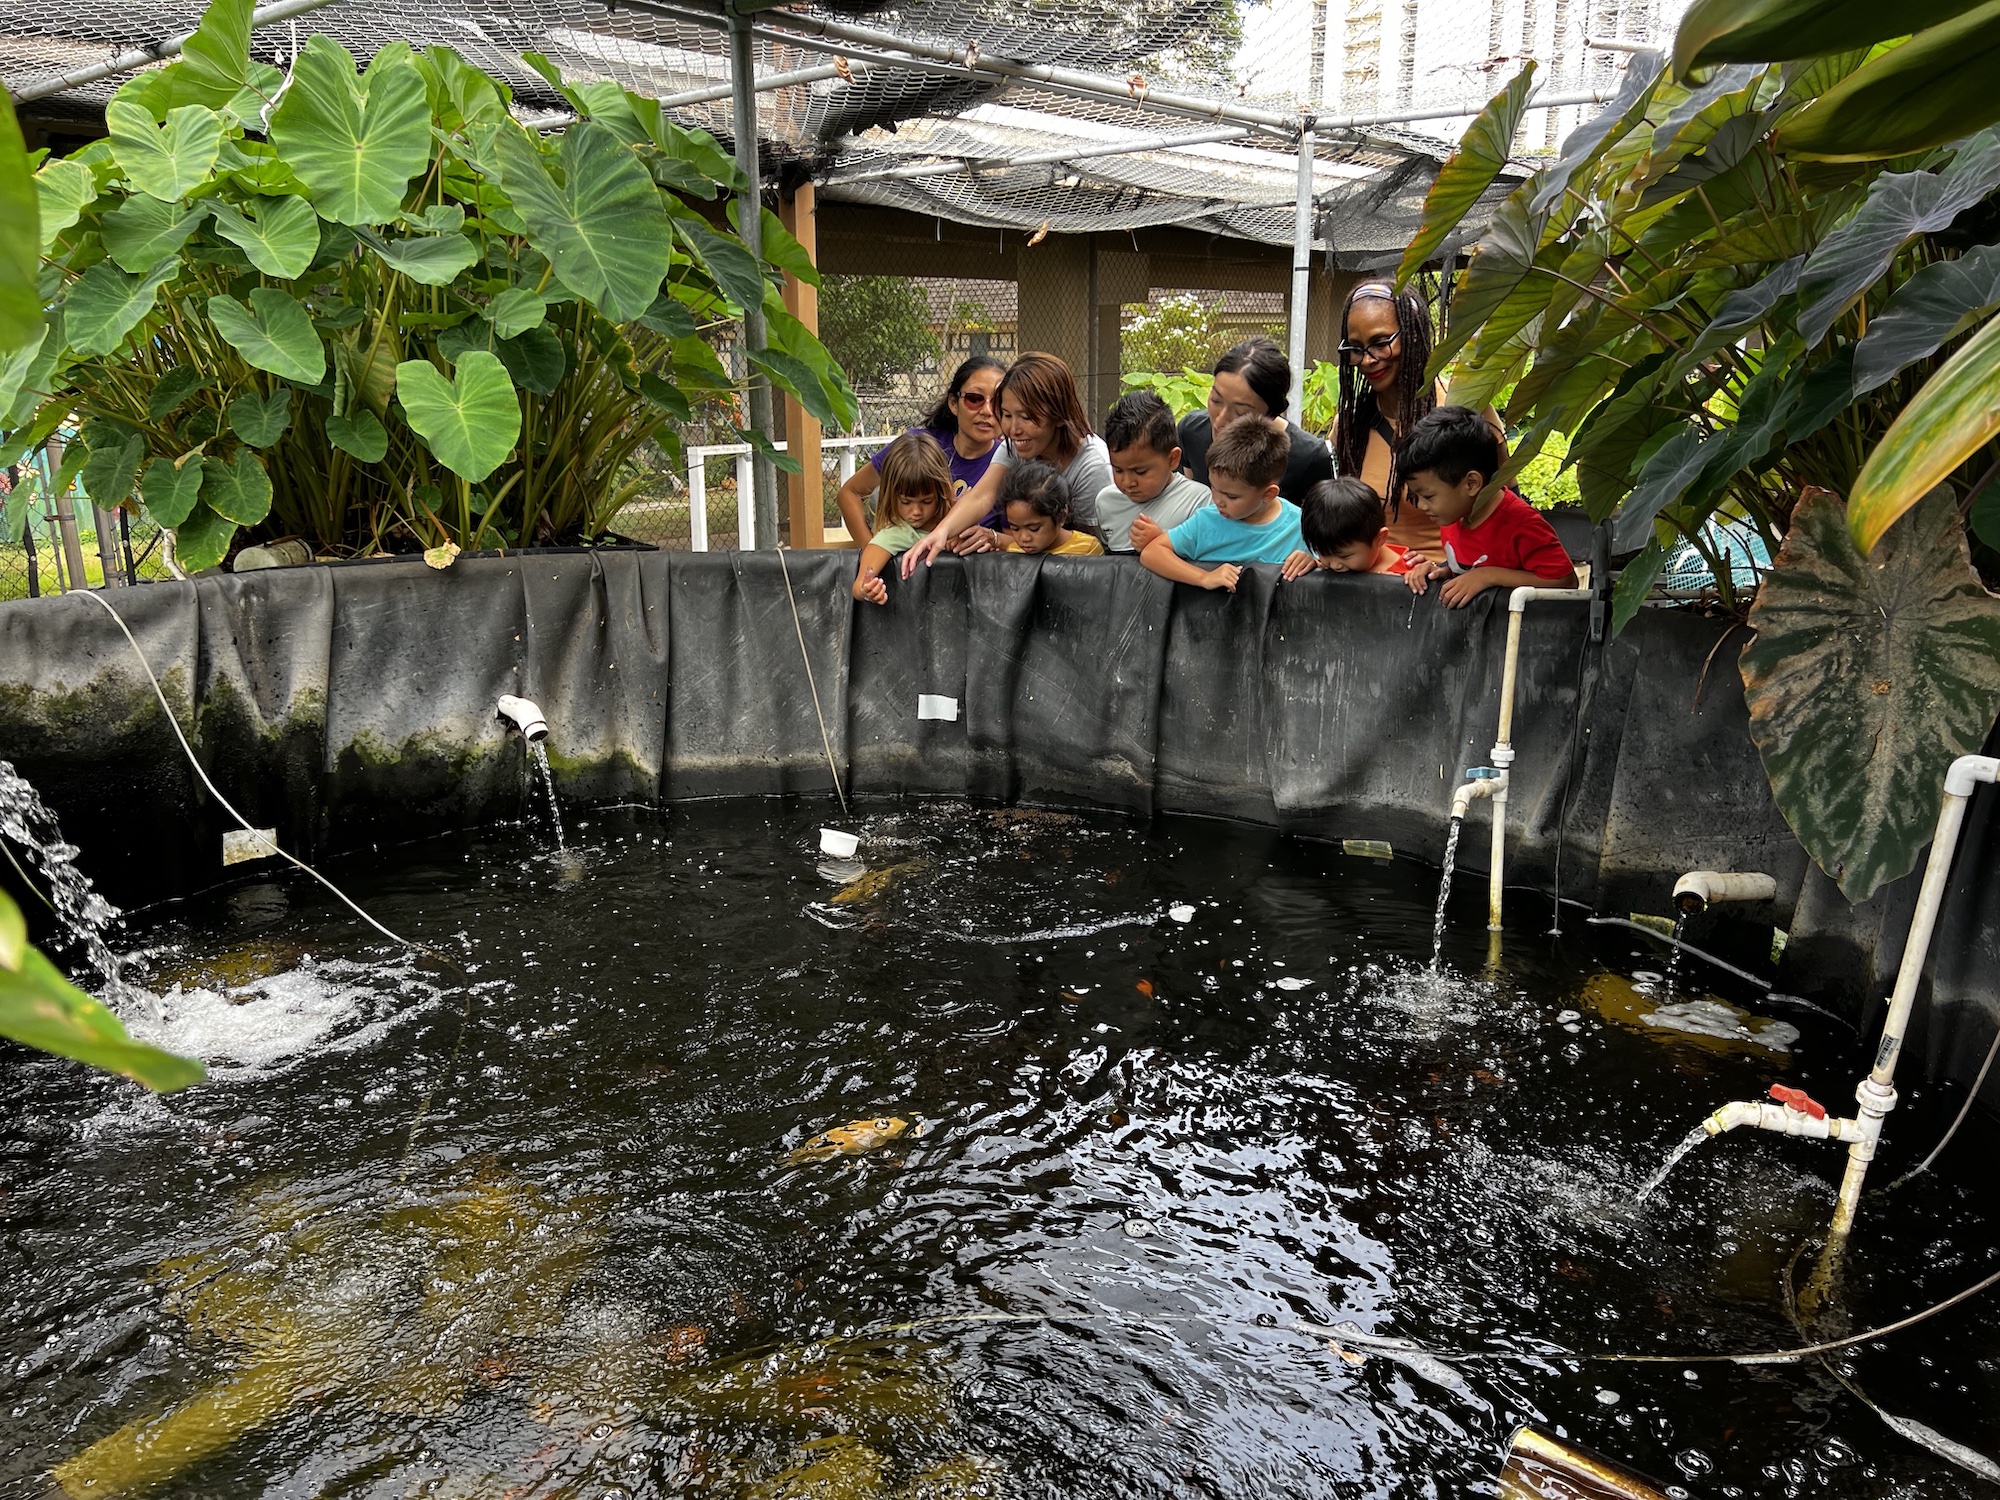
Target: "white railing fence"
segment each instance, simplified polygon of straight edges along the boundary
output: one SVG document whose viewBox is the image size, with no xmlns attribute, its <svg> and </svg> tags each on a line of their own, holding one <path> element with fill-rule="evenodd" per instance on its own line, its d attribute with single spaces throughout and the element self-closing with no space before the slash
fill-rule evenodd
<svg viewBox="0 0 2000 1500">
<path fill-rule="evenodd" d="M 736 493 L 738 522 L 737 547 L 746 550 L 756 547 L 751 472 L 751 447 L 747 444 L 712 444 L 686 448 L 691 550 L 709 551 L 706 481 L 706 463 L 709 458 L 733 457 L 736 462 Z M 862 435 L 821 438 L 822 459 L 836 455 L 840 481 L 844 484 L 858 468 L 857 453 L 871 453 L 894 435 Z M 788 450 L 787 443 L 777 443 L 780 453 Z"/>
</svg>

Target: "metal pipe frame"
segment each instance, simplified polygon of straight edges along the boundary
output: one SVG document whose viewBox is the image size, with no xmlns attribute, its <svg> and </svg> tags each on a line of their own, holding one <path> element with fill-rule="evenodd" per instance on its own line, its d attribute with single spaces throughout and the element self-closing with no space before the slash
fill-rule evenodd
<svg viewBox="0 0 2000 1500">
<path fill-rule="evenodd" d="M 737 196 L 738 235 L 753 259 L 762 264 L 762 184 L 756 116 L 755 53 L 748 16 L 731 13 L 729 28 L 736 163 L 750 185 Z M 743 320 L 747 386 L 748 427 L 769 442 L 774 438 L 771 391 L 768 377 L 752 360 L 768 347 L 765 316 L 761 305 L 744 307 Z M 779 544 L 776 471 L 766 450 L 752 453 L 754 547 L 774 551 Z"/>
<path fill-rule="evenodd" d="M 1008 157 L 961 157 L 887 167 L 836 171 L 818 180 L 821 187 L 832 187 L 877 180 L 902 180 L 952 174 L 961 171 L 1036 166 L 1171 150 L 1181 147 L 1239 140 L 1251 133 L 1249 127 L 1232 125 L 1174 135 L 1158 134 L 1092 147 L 1058 149 Z"/>
<path fill-rule="evenodd" d="M 178 55 L 194 31 L 189 31 L 171 36 L 155 44 L 130 50 L 100 63 L 73 70 L 59 77 L 13 91 L 12 96 L 16 104 L 49 97 L 123 73 L 135 71 Z M 249 27 L 253 30 L 326 6 L 335 0 L 279 0 L 253 10 Z"/>
</svg>

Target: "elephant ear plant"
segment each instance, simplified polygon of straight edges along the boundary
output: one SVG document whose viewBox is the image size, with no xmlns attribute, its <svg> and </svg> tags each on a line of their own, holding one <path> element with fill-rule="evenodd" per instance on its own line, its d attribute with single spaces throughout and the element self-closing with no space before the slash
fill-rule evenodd
<svg viewBox="0 0 2000 1500">
<path fill-rule="evenodd" d="M 2000 7 L 1940 4 L 1901 9 L 1787 0 L 1696 0 L 1681 28 L 1676 67 L 1658 52 L 1635 55 L 1613 100 L 1500 202 L 1469 261 L 1450 278 L 1449 316 L 1433 370 L 1464 405 L 1499 399 L 1518 436 L 1504 480 L 1561 438 L 1587 510 L 1612 527 L 1613 551 L 1631 556 L 1615 587 L 1613 624 L 1629 623 L 1675 548 L 1690 547 L 1708 562 L 1716 608 L 1753 628 L 1741 662 L 1752 729 L 1779 807 L 1812 857 L 1857 902 L 1910 870 L 1925 844 L 1945 766 L 1984 744 L 2000 707 L 2000 606 L 1978 576 L 2000 574 L 2000 507 L 1988 484 L 2000 444 L 2000 108 L 1989 80 Z M 1481 113 L 1437 178 L 1399 276 L 1412 278 L 1493 191 L 1530 100 L 1526 70 Z M 1963 108 L 1948 120 L 1862 107 L 1891 79 L 1916 89 L 1925 72 Z M 1757 532 L 1776 565 L 1751 589 L 1718 542 L 1717 522 Z M 1924 41 L 1949 12 L 1983 38 L 1975 63 Z"/>
<path fill-rule="evenodd" d="M 735 390 L 713 342 L 754 304 L 766 312 L 770 346 L 754 365 L 825 423 L 851 423 L 856 407 L 845 376 L 777 297 L 779 270 L 815 278 L 796 242 L 766 212 L 762 263 L 721 223 L 717 200 L 745 183 L 710 136 L 674 126 L 655 103 L 602 83 L 559 87 L 577 118 L 549 138 L 514 121 L 506 88 L 446 48 L 385 47 L 363 68 L 330 37 L 311 36 L 288 76 L 248 58 L 250 0 L 215 0 L 179 62 L 130 79 L 107 106 L 108 137 L 38 169 L 40 339 L 0 365 L 0 425 L 9 457 L 41 441 L 74 414 L 82 423 L 85 487 L 106 507 L 135 495 L 175 537 L 184 567 L 212 567 L 250 535 L 301 535 L 329 552 L 526 546 L 595 537 L 636 487 L 634 456 L 651 441 L 677 451 L 676 426 L 705 409 L 735 418 Z"/>
</svg>

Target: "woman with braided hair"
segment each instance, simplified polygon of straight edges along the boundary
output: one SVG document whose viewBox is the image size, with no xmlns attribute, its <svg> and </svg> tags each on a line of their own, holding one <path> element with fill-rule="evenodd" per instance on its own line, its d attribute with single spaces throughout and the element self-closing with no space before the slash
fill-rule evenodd
<svg viewBox="0 0 2000 1500">
<path fill-rule="evenodd" d="M 1395 474 L 1395 456 L 1412 426 L 1442 401 L 1443 385 L 1425 379 L 1434 344 L 1433 325 L 1425 297 L 1413 288 L 1399 294 L 1385 281 L 1364 281 L 1350 291 L 1343 310 L 1339 354 L 1339 402 L 1332 447 L 1340 474 L 1359 477 L 1385 499 L 1389 523 L 1388 541 L 1401 548 L 1437 555 L 1442 542 L 1436 524 L 1413 504 L 1402 503 L 1402 487 Z M 1484 413 L 1506 453 L 1504 427 L 1489 406 Z"/>
</svg>

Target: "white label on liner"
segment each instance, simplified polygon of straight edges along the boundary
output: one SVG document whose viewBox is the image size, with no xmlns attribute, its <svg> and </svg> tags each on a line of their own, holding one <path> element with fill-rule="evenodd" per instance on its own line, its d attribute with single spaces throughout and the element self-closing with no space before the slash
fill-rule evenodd
<svg viewBox="0 0 2000 1500">
<path fill-rule="evenodd" d="M 256 830 L 240 829 L 226 831 L 223 835 L 222 859 L 225 866 L 272 857 L 278 854 L 275 828 Z"/>
<path fill-rule="evenodd" d="M 959 716 L 957 699 L 943 695 L 920 694 L 918 701 L 918 716 L 920 720 L 956 721 Z"/>
</svg>

